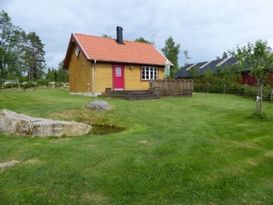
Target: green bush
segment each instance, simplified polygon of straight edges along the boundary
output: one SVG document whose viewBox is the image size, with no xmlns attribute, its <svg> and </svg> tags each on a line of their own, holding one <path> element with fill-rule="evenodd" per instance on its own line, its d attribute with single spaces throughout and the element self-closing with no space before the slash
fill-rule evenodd
<svg viewBox="0 0 273 205">
<path fill-rule="evenodd" d="M 18 82 L 15 80 L 7 80 L 9 81 L 5 81 L 3 84 L 2 86 L 1 84 L 1 88 L 7 89 L 10 88 L 14 88 L 18 87 Z"/>
<path fill-rule="evenodd" d="M 28 81 L 30 82 L 23 82 L 21 85 L 22 89 L 25 90 L 29 88 L 34 88 L 38 87 L 38 83 L 33 81 Z"/>
<path fill-rule="evenodd" d="M 195 79 L 194 84 L 194 92 L 198 92 L 219 93 L 224 93 L 236 95 L 243 96 L 254 99 L 256 99 L 257 93 L 257 88 L 256 86 L 244 85 L 241 84 L 236 82 L 228 82 L 225 84 L 220 80 L 215 78 L 212 82 L 209 82 L 209 83 L 202 79 Z M 263 88 L 263 100 L 267 101 L 271 101 L 271 96 L 272 88 L 269 84 Z"/>
<path fill-rule="evenodd" d="M 48 86 L 49 82 L 49 80 L 47 79 L 39 79 L 36 81 L 39 86 Z"/>
</svg>

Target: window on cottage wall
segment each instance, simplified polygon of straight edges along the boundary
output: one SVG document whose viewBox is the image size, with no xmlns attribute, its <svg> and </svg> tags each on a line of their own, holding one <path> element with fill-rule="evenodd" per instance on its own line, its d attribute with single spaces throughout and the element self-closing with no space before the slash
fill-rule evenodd
<svg viewBox="0 0 273 205">
<path fill-rule="evenodd" d="M 75 50 L 75 54 L 78 58 L 80 51 L 80 50 L 78 46 L 77 46 Z"/>
<path fill-rule="evenodd" d="M 141 69 L 141 79 L 144 80 L 155 80 L 157 79 L 158 71 L 157 67 L 146 66 L 142 66 Z"/>
</svg>

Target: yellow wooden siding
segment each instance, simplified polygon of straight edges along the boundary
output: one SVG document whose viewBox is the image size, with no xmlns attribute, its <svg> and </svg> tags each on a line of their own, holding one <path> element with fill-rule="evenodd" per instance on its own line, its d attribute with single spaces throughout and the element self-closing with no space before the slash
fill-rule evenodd
<svg viewBox="0 0 273 205">
<path fill-rule="evenodd" d="M 159 67 L 158 70 L 159 68 L 158 75 L 158 79 L 160 80 L 164 79 L 164 67 Z"/>
<path fill-rule="evenodd" d="M 73 51 L 69 65 L 69 74 L 70 92 L 92 92 L 101 93 L 105 92 L 105 88 L 113 88 L 112 69 L 112 63 L 99 63 L 95 64 L 88 61 L 85 57 L 81 51 L 78 58 Z M 149 81 L 141 80 L 141 66 L 137 65 L 125 65 L 124 76 L 124 82 L 125 90 L 144 90 L 149 88 Z M 163 79 L 164 76 L 164 72 L 163 68 L 158 68 L 158 79 Z M 93 84 L 92 79 L 93 81 L 92 72 L 92 65 L 94 68 L 95 73 L 94 78 L 94 89 L 92 89 Z"/>
<path fill-rule="evenodd" d="M 144 90 L 149 88 L 149 81 L 145 81 L 141 80 L 141 66 L 139 66 L 125 65 L 124 76 L 124 84 L 125 90 Z M 112 69 L 112 64 L 106 64 L 98 63 L 96 64 L 95 75 L 95 92 L 99 92 L 101 93 L 105 91 L 105 88 L 113 88 Z M 164 75 L 164 71 L 163 68 L 158 68 L 158 79 L 163 79 Z"/>
<path fill-rule="evenodd" d="M 91 64 L 85 57 L 81 51 L 78 57 L 75 54 L 74 49 L 73 51 L 70 62 L 68 67 L 69 71 L 69 77 L 70 91 L 73 92 L 92 92 L 92 84 L 91 80 L 92 78 L 92 68 Z"/>
<path fill-rule="evenodd" d="M 142 90 L 149 89 L 149 80 L 141 80 L 141 66 L 133 66 L 127 65 L 129 66 L 125 66 L 125 90 Z M 164 77 L 164 71 L 163 67 L 159 67 L 161 68 L 158 68 L 158 79 L 163 79 Z"/>
<path fill-rule="evenodd" d="M 125 90 L 144 90 L 149 88 L 149 82 L 147 81 L 142 81 L 141 78 L 141 66 L 133 66 L 127 65 L 126 64 L 124 73 L 125 77 Z"/>
<path fill-rule="evenodd" d="M 97 63 L 95 66 L 95 92 L 100 93 L 101 93 L 105 92 L 105 88 L 112 88 L 112 64 L 101 63 Z"/>
</svg>

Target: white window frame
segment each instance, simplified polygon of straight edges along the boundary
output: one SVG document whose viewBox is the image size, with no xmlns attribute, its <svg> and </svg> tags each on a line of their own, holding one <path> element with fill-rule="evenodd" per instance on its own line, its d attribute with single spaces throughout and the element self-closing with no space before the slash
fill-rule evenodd
<svg viewBox="0 0 273 205">
<path fill-rule="evenodd" d="M 157 67 L 149 66 L 142 66 L 141 69 L 141 80 L 154 80 L 158 79 L 158 69 Z"/>
<path fill-rule="evenodd" d="M 122 76 L 121 69 L 120 67 L 116 67 L 116 75 L 117 77 L 121 77 Z"/>
</svg>

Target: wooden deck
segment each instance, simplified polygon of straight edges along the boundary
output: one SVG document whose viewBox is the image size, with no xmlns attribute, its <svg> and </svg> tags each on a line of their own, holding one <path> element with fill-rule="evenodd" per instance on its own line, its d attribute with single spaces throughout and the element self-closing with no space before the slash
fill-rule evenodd
<svg viewBox="0 0 273 205">
<path fill-rule="evenodd" d="M 106 89 L 105 93 L 103 93 L 103 96 L 111 97 L 122 98 L 129 100 L 137 100 L 154 99 L 158 99 L 162 96 L 192 96 L 193 88 L 193 81 L 191 80 L 182 80 L 178 79 L 180 80 L 158 80 L 150 81 L 150 88 L 147 90 L 132 90 L 114 91 L 110 89 Z"/>
<path fill-rule="evenodd" d="M 156 89 L 158 89 L 159 95 L 162 96 L 192 96 L 193 88 L 193 80 L 189 79 L 183 79 L 171 80 L 167 79 L 169 80 L 155 80 L 150 82 L 150 88 L 151 90 Z"/>
</svg>

